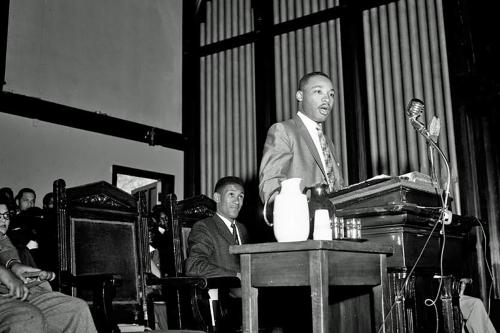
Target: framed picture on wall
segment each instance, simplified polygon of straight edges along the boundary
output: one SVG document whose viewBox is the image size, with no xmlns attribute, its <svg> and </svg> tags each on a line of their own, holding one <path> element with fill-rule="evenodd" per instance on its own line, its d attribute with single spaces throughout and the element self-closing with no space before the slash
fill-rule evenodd
<svg viewBox="0 0 500 333">
<path fill-rule="evenodd" d="M 126 192 L 132 194 L 137 200 L 140 193 L 144 193 L 149 211 L 157 204 L 158 204 L 162 201 L 166 194 L 174 192 L 175 180 L 175 176 L 168 174 L 129 167 L 117 165 L 112 165 L 112 184 Z"/>
</svg>

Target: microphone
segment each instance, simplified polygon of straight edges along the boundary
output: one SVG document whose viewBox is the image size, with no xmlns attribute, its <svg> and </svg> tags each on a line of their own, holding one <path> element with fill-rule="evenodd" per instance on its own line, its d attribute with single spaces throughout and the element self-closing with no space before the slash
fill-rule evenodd
<svg viewBox="0 0 500 333">
<path fill-rule="evenodd" d="M 406 112 L 409 118 L 411 124 L 417 132 L 421 133 L 426 139 L 430 139 L 430 135 L 425 126 L 422 122 L 417 119 L 423 114 L 424 108 L 424 104 L 420 99 L 413 98 L 409 103 Z"/>
<path fill-rule="evenodd" d="M 423 113 L 424 109 L 424 102 L 418 99 L 414 98 L 409 102 L 407 109 L 407 115 L 411 118 L 417 118 Z"/>
</svg>

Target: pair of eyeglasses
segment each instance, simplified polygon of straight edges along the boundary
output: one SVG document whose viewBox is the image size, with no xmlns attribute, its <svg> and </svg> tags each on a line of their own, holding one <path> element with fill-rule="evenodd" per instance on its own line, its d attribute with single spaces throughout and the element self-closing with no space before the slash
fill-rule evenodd
<svg viewBox="0 0 500 333">
<path fill-rule="evenodd" d="M 3 217 L 5 221 L 6 220 L 10 220 L 10 213 L 8 212 L 4 212 L 6 213 L 0 213 L 0 217 Z"/>
</svg>

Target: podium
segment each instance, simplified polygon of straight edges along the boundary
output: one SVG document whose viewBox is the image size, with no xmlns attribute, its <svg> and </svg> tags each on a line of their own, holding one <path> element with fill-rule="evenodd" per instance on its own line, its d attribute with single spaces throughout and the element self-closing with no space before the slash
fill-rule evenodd
<svg viewBox="0 0 500 333">
<path fill-rule="evenodd" d="M 425 298 L 434 299 L 440 280 L 433 277 L 441 271 L 440 255 L 443 239 L 439 224 L 430 235 L 438 220 L 442 205 L 441 190 L 425 184 L 405 180 L 398 177 L 386 177 L 386 178 L 370 180 L 331 194 L 330 199 L 336 207 L 336 216 L 346 219 L 358 217 L 361 221 L 363 238 L 383 244 L 391 244 L 393 248 L 393 255 L 387 258 L 387 264 L 391 303 L 396 302 L 391 314 L 394 332 L 425 332 L 434 331 L 436 323 L 434 309 L 423 305 Z M 441 332 L 459 332 L 460 318 L 457 298 L 452 296 L 453 277 L 460 277 L 465 267 L 465 261 L 456 258 L 465 258 L 465 238 L 472 225 L 473 219 L 454 214 L 450 225 L 445 226 L 445 251 L 442 264 L 444 273 L 443 283 L 444 287 L 441 292 L 441 317 L 439 323 Z M 409 272 L 415 263 L 428 238 L 426 248 L 417 264 L 404 293 L 398 295 Z"/>
</svg>

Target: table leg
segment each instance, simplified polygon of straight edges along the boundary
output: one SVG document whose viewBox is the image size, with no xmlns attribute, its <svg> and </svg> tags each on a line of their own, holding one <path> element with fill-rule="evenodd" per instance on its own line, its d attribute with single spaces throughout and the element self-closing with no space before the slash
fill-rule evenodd
<svg viewBox="0 0 500 333">
<path fill-rule="evenodd" d="M 257 288 L 252 288 L 251 273 L 251 254 L 241 254 L 241 277 L 242 299 L 242 309 L 243 329 L 243 333 L 258 333 L 258 292 Z"/>
<path fill-rule="evenodd" d="M 328 268 L 327 251 L 310 251 L 309 254 L 310 258 L 309 263 L 309 275 L 311 291 L 311 298 L 313 322 L 313 333 L 329 333 L 329 306 L 328 302 L 329 294 L 329 279 Z"/>
<path fill-rule="evenodd" d="M 392 333 L 392 326 L 391 315 L 389 314 L 391 307 L 391 299 L 389 296 L 389 290 L 387 270 L 386 263 L 386 255 L 379 255 L 380 259 L 380 285 L 377 285 L 372 288 L 374 299 L 374 310 L 373 312 L 376 332 Z"/>
</svg>

